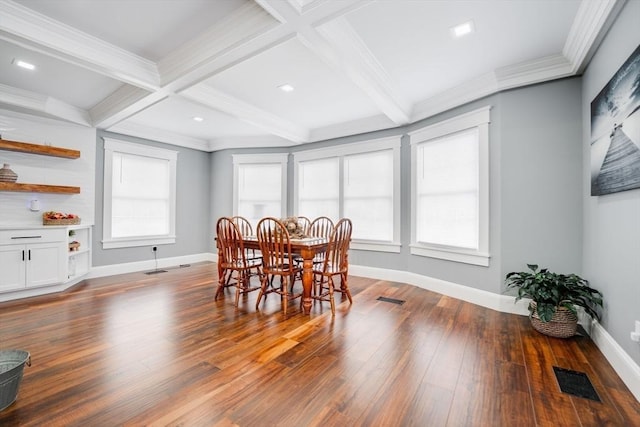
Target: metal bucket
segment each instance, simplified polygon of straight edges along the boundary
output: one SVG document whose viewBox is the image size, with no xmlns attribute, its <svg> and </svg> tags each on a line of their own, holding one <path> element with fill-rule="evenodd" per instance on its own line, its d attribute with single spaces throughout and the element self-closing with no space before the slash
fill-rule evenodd
<svg viewBox="0 0 640 427">
<path fill-rule="evenodd" d="M 16 400 L 20 383 L 23 376 L 24 364 L 31 366 L 30 353 L 22 350 L 0 350 L 0 412 L 8 407 Z"/>
</svg>

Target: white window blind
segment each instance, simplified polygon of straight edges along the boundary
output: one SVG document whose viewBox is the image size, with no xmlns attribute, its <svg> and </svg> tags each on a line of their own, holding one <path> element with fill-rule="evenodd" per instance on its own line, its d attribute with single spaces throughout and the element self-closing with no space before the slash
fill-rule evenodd
<svg viewBox="0 0 640 427">
<path fill-rule="evenodd" d="M 343 217 L 351 219 L 353 226 L 351 249 L 400 253 L 400 155 L 401 139 L 399 135 L 383 138 L 294 153 L 295 188 L 294 213 L 313 219 L 322 216 L 328 216 L 335 221 Z"/>
<path fill-rule="evenodd" d="M 103 248 L 108 249 L 113 248 L 175 243 L 175 213 L 177 157 L 178 152 L 141 144 L 137 144 L 105 138 L 103 237 Z"/>
<path fill-rule="evenodd" d="M 246 218 L 255 227 L 260 219 L 269 216 L 278 218 L 281 216 L 282 194 L 282 167 L 280 163 L 273 164 L 242 164 L 238 165 L 238 173 L 237 214 Z"/>
<path fill-rule="evenodd" d="M 417 209 L 417 242 L 465 248 L 478 249 L 478 231 L 479 209 L 478 201 L 479 181 L 478 129 L 472 129 L 421 144 L 418 148 Z"/>
<path fill-rule="evenodd" d="M 170 166 L 168 160 L 115 152 L 113 156 L 112 197 L 112 237 L 117 238 L 141 236 L 165 235 L 169 233 L 170 227 Z"/>
<path fill-rule="evenodd" d="M 388 241 L 393 241 L 393 220 L 394 208 L 393 201 L 394 179 L 394 166 L 393 149 L 375 152 L 348 156 L 344 157 L 344 216 L 350 218 L 354 225 L 352 237 L 358 239 Z"/>
<path fill-rule="evenodd" d="M 335 221 L 340 218 L 339 205 L 339 183 L 340 175 L 338 158 L 329 158 L 325 159 L 305 161 L 298 164 L 298 207 L 297 211 L 298 215 L 306 216 L 312 220 L 320 216 L 326 216 Z"/>
</svg>

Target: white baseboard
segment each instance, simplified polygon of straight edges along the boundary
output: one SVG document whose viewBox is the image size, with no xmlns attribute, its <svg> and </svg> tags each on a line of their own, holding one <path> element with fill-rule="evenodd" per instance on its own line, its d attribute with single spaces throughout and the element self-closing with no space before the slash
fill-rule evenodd
<svg viewBox="0 0 640 427">
<path fill-rule="evenodd" d="M 354 265 L 349 265 L 349 274 L 368 278 L 386 280 L 410 284 L 421 288 L 475 304 L 498 311 L 522 315 L 529 315 L 528 307 L 529 300 L 524 299 L 516 302 L 513 296 L 502 295 L 461 285 L 455 283 L 433 278 L 405 271 L 384 269 L 380 268 Z"/>
<path fill-rule="evenodd" d="M 13 291 L 5 293 L 0 293 L 0 302 L 4 302 L 9 301 L 26 298 L 54 293 L 61 292 L 73 285 L 70 283 L 62 283 L 57 285 L 47 286 L 32 288 L 27 288 Z"/>
<path fill-rule="evenodd" d="M 146 260 L 144 261 L 134 262 L 100 266 L 93 266 L 87 278 L 94 278 L 144 271 L 151 271 L 156 268 L 156 264 L 155 260 Z M 174 267 L 186 264 L 208 261 L 216 263 L 217 259 L 212 253 L 201 253 L 192 255 L 167 258 L 159 258 L 157 261 L 157 268 L 160 269 Z"/>
<path fill-rule="evenodd" d="M 349 270 L 350 275 L 365 277 L 375 279 L 405 283 L 498 311 L 522 315 L 528 315 L 528 305 L 530 300 L 524 299 L 514 303 L 514 297 L 497 294 L 405 271 L 384 269 L 366 266 L 350 265 Z M 638 401 L 640 401 L 640 367 L 619 345 L 597 321 L 593 320 L 586 314 L 580 313 L 580 323 L 590 335 L 592 339 L 616 372 Z"/>
<path fill-rule="evenodd" d="M 601 351 L 628 388 L 638 401 L 640 401 L 640 367 L 608 333 L 597 321 L 594 321 L 591 330 L 591 337 L 597 346 Z"/>
</svg>

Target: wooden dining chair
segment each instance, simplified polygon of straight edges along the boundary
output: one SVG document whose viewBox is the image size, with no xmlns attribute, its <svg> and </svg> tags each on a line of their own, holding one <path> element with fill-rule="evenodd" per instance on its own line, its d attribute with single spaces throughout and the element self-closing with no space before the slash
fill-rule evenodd
<svg viewBox="0 0 640 427">
<path fill-rule="evenodd" d="M 325 216 L 321 216 L 313 220 L 310 225 L 308 235 L 311 237 L 321 237 L 329 239 L 333 230 L 334 226 L 333 221 L 329 218 Z"/>
<path fill-rule="evenodd" d="M 217 222 L 216 228 L 217 236 L 217 247 L 219 254 L 219 282 L 214 299 L 217 299 L 226 287 L 235 286 L 236 290 L 235 295 L 235 306 L 238 307 L 240 295 L 248 293 L 252 291 L 260 289 L 260 286 L 251 286 L 251 277 L 256 276 L 262 279 L 263 275 L 261 258 L 253 259 L 248 259 L 245 251 L 242 235 L 238 227 L 234 222 L 232 218 L 226 217 L 221 217 Z"/>
<path fill-rule="evenodd" d="M 311 223 L 310 219 L 308 217 L 302 216 L 298 216 L 297 218 L 299 223 L 302 228 L 305 235 L 308 235 Z"/>
<path fill-rule="evenodd" d="M 302 292 L 297 293 L 293 292 L 293 284 L 297 277 L 301 277 L 302 268 L 295 264 L 291 250 L 291 244 L 289 234 L 284 224 L 278 219 L 272 217 L 262 218 L 257 227 L 257 238 L 263 260 L 263 270 L 264 274 L 261 279 L 261 287 L 256 304 L 258 310 L 262 295 L 266 298 L 268 294 L 275 293 L 281 296 L 283 313 L 286 317 L 288 302 L 299 298 L 302 305 Z M 279 284 L 274 285 L 274 279 L 278 275 L 280 279 Z M 291 283 L 291 291 L 289 285 Z"/>
<path fill-rule="evenodd" d="M 311 223 L 308 233 L 309 237 L 315 237 L 324 238 L 328 241 L 334 228 L 334 224 L 332 220 L 326 216 L 322 216 L 314 219 Z M 320 253 L 315 256 L 313 260 L 313 264 L 320 264 L 324 261 L 325 257 L 325 253 Z"/>
<path fill-rule="evenodd" d="M 350 305 L 352 302 L 352 297 L 348 285 L 347 277 L 348 275 L 348 252 L 350 244 L 352 229 L 352 222 L 347 218 L 342 218 L 335 226 L 332 231 L 324 261 L 320 264 L 314 264 L 313 270 L 314 278 L 314 290 L 311 297 L 312 299 L 322 301 L 329 301 L 331 306 L 332 315 L 335 315 L 335 311 L 334 292 L 340 292 L 348 298 Z M 335 275 L 340 277 L 340 288 L 336 288 L 334 279 Z"/>
<path fill-rule="evenodd" d="M 233 216 L 232 220 L 237 226 L 242 236 L 253 236 L 254 234 L 253 229 L 251 224 L 245 217 L 239 216 Z M 246 255 L 248 259 L 261 259 L 261 255 L 258 250 L 252 249 L 246 249 Z"/>
</svg>

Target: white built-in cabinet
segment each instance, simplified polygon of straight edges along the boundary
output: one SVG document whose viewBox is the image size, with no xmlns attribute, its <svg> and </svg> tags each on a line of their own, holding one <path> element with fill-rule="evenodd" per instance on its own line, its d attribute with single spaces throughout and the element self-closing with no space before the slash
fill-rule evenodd
<svg viewBox="0 0 640 427">
<path fill-rule="evenodd" d="M 17 292 L 32 288 L 43 288 L 54 285 L 72 284 L 82 279 L 89 271 L 91 267 L 91 226 L 76 225 L 65 227 L 58 226 L 52 227 L 47 226 L 26 228 L 0 229 L 0 286 L 0 293 Z M 81 245 L 76 249 L 71 251 L 70 244 L 73 240 Z"/>
<path fill-rule="evenodd" d="M 0 291 L 9 291 L 32 287 L 49 285 L 59 283 L 65 280 L 67 271 L 66 260 L 66 232 L 64 228 L 55 229 L 28 229 L 0 230 L 0 278 Z"/>
</svg>

